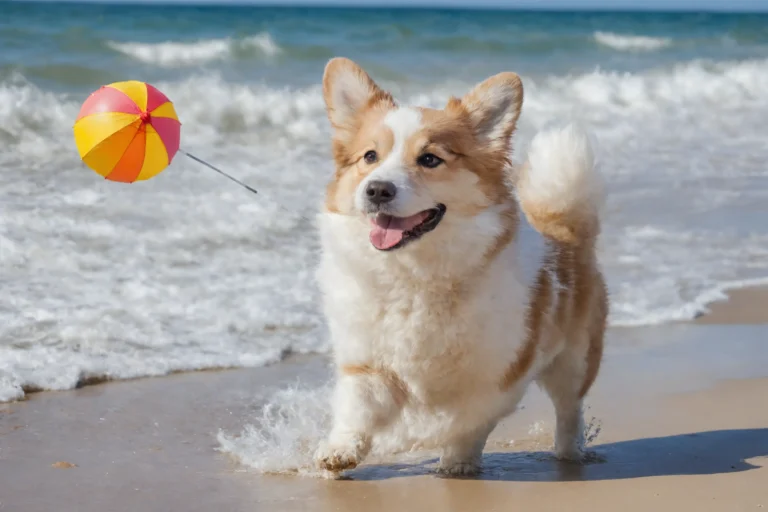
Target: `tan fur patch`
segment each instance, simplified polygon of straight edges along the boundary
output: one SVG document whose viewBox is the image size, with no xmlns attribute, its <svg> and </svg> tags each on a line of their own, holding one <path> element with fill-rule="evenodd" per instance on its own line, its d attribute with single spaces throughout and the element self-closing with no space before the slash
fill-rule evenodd
<svg viewBox="0 0 768 512">
<path fill-rule="evenodd" d="M 495 243 L 489 248 L 484 257 L 482 268 L 486 269 L 497 257 L 514 239 L 518 228 L 519 222 L 518 210 L 514 205 L 510 205 L 509 209 L 502 212 L 503 231 L 496 239 Z"/>
<path fill-rule="evenodd" d="M 343 375 L 352 376 L 367 376 L 380 378 L 389 389 L 395 403 L 400 407 L 407 403 L 409 396 L 409 392 L 407 386 L 400 377 L 390 370 L 381 368 L 377 368 L 369 365 L 344 365 L 339 369 Z"/>
<path fill-rule="evenodd" d="M 599 233 L 599 225 L 597 225 L 597 219 L 590 215 L 581 215 L 577 212 L 550 211 L 545 206 L 528 201 L 523 200 L 521 206 L 529 222 L 535 229 L 549 238 L 561 244 L 568 245 L 578 245 L 584 242 L 593 242 Z M 518 169 L 518 180 L 531 171 L 530 164 L 527 162 Z"/>
<path fill-rule="evenodd" d="M 552 282 L 546 261 L 539 269 L 535 283 L 530 290 L 531 296 L 526 316 L 527 337 L 522 347 L 518 352 L 514 361 L 505 372 L 500 386 L 502 390 L 508 389 L 521 379 L 529 370 L 533 362 L 537 346 L 546 330 L 547 324 L 546 318 L 552 306 Z"/>
<path fill-rule="evenodd" d="M 384 124 L 385 115 L 394 108 L 394 103 L 385 98 L 371 104 L 359 115 L 363 118 L 355 125 L 360 127 L 355 133 L 337 132 L 334 136 L 332 144 L 336 168 L 334 179 L 329 182 L 326 193 L 326 209 L 331 212 L 338 213 L 348 213 L 352 211 L 355 191 L 362 180 L 376 168 L 390 152 L 394 143 L 392 132 Z M 362 159 L 368 150 L 375 150 L 379 155 L 378 163 L 368 164 Z"/>
<path fill-rule="evenodd" d="M 575 218 L 572 214 L 568 215 L 561 212 L 551 212 L 536 205 L 524 204 L 524 208 L 526 216 L 533 227 L 550 238 L 564 244 L 573 245 L 590 238 L 595 229 L 595 226 L 582 222 L 580 218 Z"/>
<path fill-rule="evenodd" d="M 603 344 L 608 312 L 608 308 L 607 291 L 602 276 L 597 275 L 595 286 L 596 296 L 594 297 L 595 311 L 588 328 L 589 346 L 586 357 L 587 367 L 585 378 L 579 393 L 579 398 L 583 398 L 588 392 L 595 380 L 599 371 L 601 363 L 603 351 Z"/>
<path fill-rule="evenodd" d="M 502 379 L 502 389 L 508 389 L 525 376 L 530 369 L 536 350 L 548 352 L 562 339 L 569 344 L 579 343 L 584 337 L 578 333 L 585 333 L 589 345 L 578 349 L 586 360 L 586 368 L 583 383 L 579 392 L 580 399 L 587 393 L 597 376 L 602 358 L 603 340 L 608 309 L 607 296 L 603 279 L 596 267 L 593 244 L 578 246 L 553 242 L 530 291 L 530 298 L 526 320 L 529 335 Z M 552 275 L 557 279 L 557 288 L 553 288 Z M 552 314 L 552 322 L 547 319 Z"/>
</svg>

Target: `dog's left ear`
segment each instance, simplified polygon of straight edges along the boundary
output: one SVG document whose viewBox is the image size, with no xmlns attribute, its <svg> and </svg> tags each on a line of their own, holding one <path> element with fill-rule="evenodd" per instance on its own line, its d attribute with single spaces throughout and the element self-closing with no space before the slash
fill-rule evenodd
<svg viewBox="0 0 768 512">
<path fill-rule="evenodd" d="M 378 101 L 382 101 L 390 105 L 395 105 L 392 97 L 378 86 L 363 69 L 354 62 L 346 58 L 337 57 L 330 60 L 326 66 L 323 78 L 323 94 L 329 119 L 333 127 L 337 130 L 352 132 L 356 130 L 360 115 L 366 108 Z"/>
<path fill-rule="evenodd" d="M 509 148 L 510 139 L 520 114 L 523 98 L 523 88 L 521 80 L 517 74 L 510 72 L 504 72 L 491 77 L 476 86 L 466 95 L 461 100 L 462 106 L 469 118 L 477 138 L 485 142 L 493 149 L 505 150 Z"/>
</svg>

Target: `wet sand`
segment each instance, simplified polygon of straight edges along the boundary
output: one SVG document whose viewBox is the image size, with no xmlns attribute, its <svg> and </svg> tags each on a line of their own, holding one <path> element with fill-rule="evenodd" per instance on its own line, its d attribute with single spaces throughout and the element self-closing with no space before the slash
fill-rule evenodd
<svg viewBox="0 0 768 512">
<path fill-rule="evenodd" d="M 320 383 L 329 376 L 324 358 L 301 358 L 262 369 L 182 374 L 168 377 L 102 384 L 66 392 L 33 394 L 24 402 L 0 405 L 0 511 L 38 512 L 230 511 L 370 511 L 415 510 L 484 511 L 522 509 L 545 510 L 698 510 L 727 511 L 768 509 L 768 346 L 765 325 L 701 325 L 685 324 L 655 328 L 610 330 L 604 369 L 588 401 L 587 419 L 597 417 L 602 429 L 594 444 L 594 462 L 582 466 L 556 463 L 550 456 L 552 411 L 540 391 L 534 387 L 524 401 L 525 408 L 497 428 L 486 447 L 484 475 L 474 480 L 445 480 L 431 475 L 430 463 L 364 466 L 350 473 L 352 480 L 332 481 L 296 476 L 269 476 L 246 470 L 234 459 L 216 450 L 218 429 L 238 433 L 253 417 L 269 391 L 297 380 Z M 539 421 L 545 426 L 540 432 L 531 432 L 531 423 Z"/>
<path fill-rule="evenodd" d="M 763 324 L 768 323 L 768 287 L 750 287 L 731 291 L 727 293 L 729 299 L 710 304 L 708 313 L 697 318 L 695 322 L 701 324 Z"/>
</svg>

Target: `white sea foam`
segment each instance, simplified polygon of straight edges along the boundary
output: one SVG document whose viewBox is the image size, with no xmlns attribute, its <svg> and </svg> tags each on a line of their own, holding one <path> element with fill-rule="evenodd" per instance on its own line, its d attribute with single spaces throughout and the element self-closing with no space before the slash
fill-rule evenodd
<svg viewBox="0 0 768 512">
<path fill-rule="evenodd" d="M 623 34 L 619 34 L 611 32 L 596 31 L 593 35 L 595 41 L 602 45 L 610 47 L 617 50 L 626 51 L 652 51 L 667 47 L 672 44 L 672 40 L 668 38 L 643 36 Z"/>
<path fill-rule="evenodd" d="M 295 385 L 275 392 L 261 408 L 259 415 L 238 434 L 233 435 L 223 431 L 218 432 L 218 439 L 221 450 L 234 456 L 244 465 L 264 473 L 302 474 L 316 476 L 323 475 L 313 467 L 313 453 L 326 432 L 330 421 L 329 410 L 329 385 L 318 388 L 308 388 Z"/>
<path fill-rule="evenodd" d="M 768 60 L 748 60 L 740 62 L 716 64 L 696 61 L 668 68 L 641 73 L 621 73 L 600 71 L 574 76 L 554 76 L 541 79 L 526 78 L 526 110 L 534 122 L 556 115 L 589 112 L 595 122 L 636 114 L 720 115 L 724 108 L 749 110 L 768 104 Z M 322 135 L 327 134 L 324 108 L 319 86 L 297 89 L 227 83 L 216 75 L 208 73 L 181 81 L 156 84 L 178 105 L 185 135 L 221 133 L 225 138 L 236 132 L 252 134 L 254 130 L 276 131 L 283 135 L 325 145 Z M 17 75 L 13 80 L 0 82 L 0 135 L 13 144 L 26 140 L 47 145 L 49 138 L 70 126 L 79 106 L 77 102 L 60 95 L 41 91 Z M 406 91 L 406 100 L 440 107 L 456 88 L 437 87 L 429 91 Z M 635 128 L 629 125 L 614 127 L 620 130 Z M 669 111 L 673 107 L 685 107 L 680 111 Z M 63 143 L 70 147 L 70 141 L 60 138 Z"/>
<path fill-rule="evenodd" d="M 183 42 L 167 41 L 159 43 L 118 42 L 112 41 L 108 43 L 109 47 L 134 59 L 151 64 L 164 67 L 175 67 L 192 66 L 233 57 L 239 52 L 257 51 L 265 56 L 271 57 L 276 55 L 282 51 L 267 32 L 241 39 L 234 39 L 228 38 L 220 39 L 200 40 L 193 42 Z"/>
<path fill-rule="evenodd" d="M 217 436 L 220 450 L 236 458 L 243 466 L 261 473 L 282 474 L 298 474 L 304 476 L 327 478 L 333 476 L 316 468 L 314 461 L 315 450 L 327 433 L 331 423 L 330 410 L 331 383 L 327 383 L 318 388 L 301 385 L 296 385 L 266 393 L 266 400 L 259 412 L 239 433 L 233 434 L 221 430 Z M 422 460 L 437 453 L 435 448 L 402 445 L 395 435 L 384 433 L 374 438 L 371 452 L 366 459 L 366 463 L 403 462 Z"/>
<path fill-rule="evenodd" d="M 721 282 L 713 285 L 709 288 L 705 288 L 691 299 L 678 305 L 667 308 L 661 306 L 653 301 L 653 294 L 646 291 L 647 298 L 642 299 L 643 304 L 635 305 L 628 303 L 623 304 L 625 312 L 624 319 L 619 319 L 612 322 L 612 326 L 634 327 L 652 325 L 658 325 L 673 321 L 685 321 L 710 312 L 709 306 L 714 303 L 728 300 L 728 292 L 740 289 L 761 286 L 768 286 L 768 278 L 755 278 Z M 675 283 L 673 279 L 668 279 L 665 288 L 656 290 L 664 295 L 675 289 Z"/>
<path fill-rule="evenodd" d="M 669 68 L 654 70 L 644 73 L 622 73 L 597 70 L 591 73 L 574 76 L 558 76 L 526 83 L 528 107 L 561 116 L 563 111 L 592 111 L 590 115 L 601 121 L 617 116 L 623 117 L 636 113 L 642 114 L 683 115 L 720 115 L 714 109 L 733 108 L 750 108 L 756 105 L 763 106 L 768 102 L 768 60 L 761 59 L 730 63 L 711 63 L 703 61 L 694 61 Z M 676 111 L 669 109 L 682 107 L 697 109 Z"/>
<path fill-rule="evenodd" d="M 15 375 L 10 375 L 0 370 L 0 403 L 11 401 L 18 400 L 24 397 L 25 393 L 22 388 L 22 384 Z"/>
<path fill-rule="evenodd" d="M 162 175 L 148 182 L 126 185 L 103 181 L 79 161 L 71 139 L 71 127 L 82 99 L 42 91 L 16 75 L 0 84 L 0 196 L 0 401 L 20 397 L 23 389 L 66 389 L 92 377 L 124 378 L 219 366 L 254 366 L 278 360 L 286 351 L 323 352 L 328 347 L 313 276 L 318 244 L 310 221 L 333 169 L 329 153 L 329 133 L 319 86 L 298 89 L 229 83 L 211 73 L 156 85 L 174 101 L 183 123 L 182 146 L 255 186 L 261 193 L 256 198 L 180 155 Z M 730 286 L 747 285 L 768 274 L 768 233 L 764 222 L 768 193 L 761 184 L 768 173 L 763 121 L 768 107 L 768 60 L 719 63 L 694 62 L 637 74 L 592 73 L 570 77 L 555 76 L 534 80 L 524 77 L 527 98 L 515 157 L 523 158 L 525 143 L 540 125 L 568 115 L 584 120 L 600 141 L 602 168 L 608 179 L 608 201 L 601 256 L 612 293 L 612 324 L 639 325 L 692 317 Z M 403 101 L 438 106 L 460 89 L 445 86 L 423 89 L 399 87 Z"/>
</svg>

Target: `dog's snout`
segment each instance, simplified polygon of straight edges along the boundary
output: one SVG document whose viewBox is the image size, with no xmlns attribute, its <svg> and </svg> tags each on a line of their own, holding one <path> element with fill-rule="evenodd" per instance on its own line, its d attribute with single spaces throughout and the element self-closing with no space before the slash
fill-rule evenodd
<svg viewBox="0 0 768 512">
<path fill-rule="evenodd" d="M 367 199 L 372 203 L 378 205 L 390 202 L 395 198 L 397 191 L 396 185 L 389 181 L 380 181 L 372 181 L 367 185 L 365 190 Z"/>
</svg>

